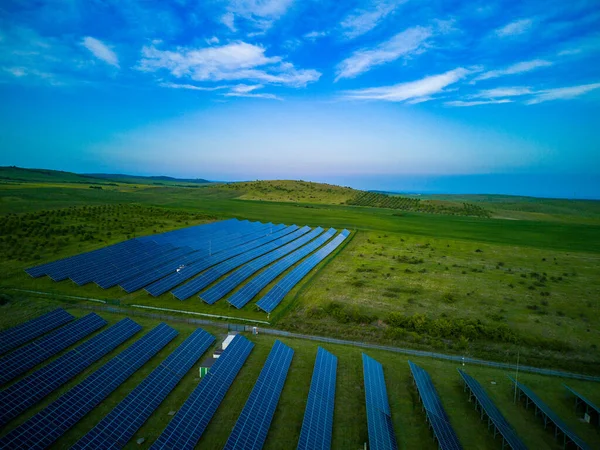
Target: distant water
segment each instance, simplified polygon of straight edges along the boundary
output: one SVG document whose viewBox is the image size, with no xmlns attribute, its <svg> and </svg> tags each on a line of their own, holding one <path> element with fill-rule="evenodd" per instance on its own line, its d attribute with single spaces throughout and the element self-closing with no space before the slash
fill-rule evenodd
<svg viewBox="0 0 600 450">
<path fill-rule="evenodd" d="M 377 176 L 369 175 L 333 176 L 313 181 L 321 181 L 368 190 L 378 190 L 403 193 L 441 194 L 497 194 L 555 198 L 600 199 L 600 175 L 586 175 L 494 174 L 481 175 L 383 175 Z"/>
</svg>

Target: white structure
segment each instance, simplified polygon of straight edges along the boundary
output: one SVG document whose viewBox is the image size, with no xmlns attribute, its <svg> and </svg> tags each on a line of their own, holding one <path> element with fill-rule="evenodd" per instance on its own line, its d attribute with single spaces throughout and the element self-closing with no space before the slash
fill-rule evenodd
<svg viewBox="0 0 600 450">
<path fill-rule="evenodd" d="M 231 334 L 230 333 L 222 343 L 222 350 L 225 350 L 232 341 L 234 339 L 235 335 Z"/>
</svg>

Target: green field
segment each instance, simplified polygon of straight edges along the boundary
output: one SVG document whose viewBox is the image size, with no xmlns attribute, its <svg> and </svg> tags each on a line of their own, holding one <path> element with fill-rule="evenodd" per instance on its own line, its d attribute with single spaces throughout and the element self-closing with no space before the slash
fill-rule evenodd
<svg viewBox="0 0 600 450">
<path fill-rule="evenodd" d="M 361 448 L 368 439 L 362 375 L 361 349 L 342 345 L 322 344 L 339 358 L 334 419 L 333 449 Z M 367 354 L 383 363 L 394 426 L 401 448 L 436 449 L 412 384 L 406 356 L 368 349 Z M 281 341 L 293 348 L 295 352 L 290 371 L 267 438 L 265 449 L 287 449 L 296 445 L 301 427 L 317 346 L 313 341 L 281 338 Z M 430 373 L 458 436 L 465 448 L 497 449 L 501 445 L 487 430 L 463 390 L 456 364 L 423 358 L 410 358 Z M 274 341 L 273 335 L 248 336 L 256 345 L 199 443 L 198 448 L 222 448 L 240 413 Z M 505 371 L 475 366 L 467 366 L 463 369 L 479 380 L 529 448 L 561 448 L 553 439 L 553 432 L 543 429 L 543 422 L 521 404 L 514 404 L 510 382 Z M 561 383 L 565 382 L 596 401 L 600 400 L 596 384 L 525 374 L 520 374 L 519 379 L 538 393 L 561 417 L 571 427 L 593 447 L 600 445 L 598 434 L 588 425 L 581 423 L 573 413 L 573 399 L 566 396 Z M 185 323 L 169 322 L 180 334 L 95 409 L 57 441 L 53 448 L 67 448 L 79 439 L 111 410 L 196 328 Z M 170 421 L 169 411 L 177 411 L 199 381 L 197 363 L 128 444 L 126 448 L 148 448 Z M 17 426 L 57 398 L 159 323 L 155 318 L 131 317 L 144 327 L 142 331 L 8 425 L 4 433 Z M 75 304 L 60 304 L 49 300 L 24 299 L 19 302 L 4 304 L 0 327 L 10 326 L 33 315 L 61 305 L 77 317 L 86 314 Z M 224 338 L 226 330 L 208 326 L 204 328 L 220 340 Z M 100 312 L 101 316 L 113 323 L 121 319 L 122 315 Z M 134 442 L 142 436 L 146 441 L 140 446 Z"/>
<path fill-rule="evenodd" d="M 493 212 L 492 218 L 437 214 L 343 204 L 350 189 L 302 182 L 257 182 L 201 187 L 156 185 L 151 179 L 128 183 L 118 180 L 89 184 L 73 175 L 20 173 L 21 180 L 3 180 L 0 189 L 0 293 L 5 301 L 1 326 L 10 326 L 58 304 L 82 315 L 76 304 L 88 302 L 69 297 L 100 299 L 138 313 L 137 305 L 229 317 L 228 321 L 262 321 L 277 329 L 420 349 L 514 363 L 519 353 L 521 364 L 600 375 L 600 306 L 600 202 L 478 196 L 430 198 L 447 204 L 473 203 Z M 239 311 L 222 299 L 211 306 L 194 297 L 182 302 L 167 293 L 155 299 L 142 290 L 128 295 L 118 287 L 104 290 L 91 283 L 81 288 L 70 281 L 56 283 L 47 278 L 32 279 L 22 269 L 131 238 L 233 217 L 264 222 L 343 228 L 352 232 L 346 242 L 285 297 L 284 301 L 269 317 L 253 305 L 260 295 Z M 340 357 L 334 438 L 334 448 L 360 448 L 367 438 L 360 350 L 349 346 L 324 345 Z M 367 352 L 384 364 L 396 433 L 404 448 L 434 447 L 411 385 L 406 357 L 381 351 Z M 297 440 L 316 350 L 315 342 L 285 339 L 297 351 L 269 437 L 267 448 L 290 448 Z M 466 448 L 498 448 L 465 399 L 454 364 L 426 359 L 417 359 L 430 372 Z M 210 449 L 224 444 L 275 338 L 262 335 L 251 337 L 258 343 L 200 444 Z M 501 371 L 473 366 L 467 370 L 481 381 L 494 380 L 498 385 L 484 385 L 531 448 L 554 448 L 552 434 L 544 432 L 530 411 L 512 404 L 508 380 Z M 58 448 L 70 445 L 105 414 L 193 329 L 187 325 L 172 323 L 182 334 L 59 442 Z M 558 379 L 527 375 L 522 380 L 538 391 L 590 444 L 599 445 L 598 437 L 575 418 Z M 194 368 L 138 434 L 151 443 L 194 386 L 198 368 Z M 595 384 L 568 382 L 599 401 Z M 139 318 L 146 331 L 157 321 Z M 119 315 L 100 313 L 115 321 Z M 223 334 L 221 328 L 207 331 Z"/>
</svg>

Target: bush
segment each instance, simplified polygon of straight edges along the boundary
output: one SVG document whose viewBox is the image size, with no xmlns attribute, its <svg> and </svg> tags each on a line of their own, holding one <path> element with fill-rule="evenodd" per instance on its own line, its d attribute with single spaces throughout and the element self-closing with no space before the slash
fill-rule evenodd
<svg viewBox="0 0 600 450">
<path fill-rule="evenodd" d="M 447 292 L 442 295 L 442 301 L 448 304 L 452 304 L 456 303 L 458 299 L 457 298 L 453 293 Z"/>
</svg>

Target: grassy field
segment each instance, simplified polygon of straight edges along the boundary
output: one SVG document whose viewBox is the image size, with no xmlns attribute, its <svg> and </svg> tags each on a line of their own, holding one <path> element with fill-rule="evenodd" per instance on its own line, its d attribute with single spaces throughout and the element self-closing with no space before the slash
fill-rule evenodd
<svg viewBox="0 0 600 450">
<path fill-rule="evenodd" d="M 368 440 L 362 375 L 361 350 L 353 347 L 327 344 L 322 346 L 339 357 L 334 422 L 333 448 L 362 448 L 362 443 Z M 296 351 L 290 371 L 267 438 L 266 449 L 285 449 L 295 446 L 300 432 L 317 347 L 314 342 L 295 339 L 280 339 Z M 394 426 L 401 448 L 435 448 L 412 383 L 406 357 L 388 352 L 368 350 L 368 354 L 383 363 Z M 465 448 L 495 449 L 499 446 L 467 400 L 455 364 L 421 358 L 411 358 L 430 373 L 458 435 Z M 257 344 L 199 443 L 199 448 L 222 448 L 250 392 L 275 339 L 269 335 L 246 336 Z M 467 365 L 465 370 L 480 381 L 529 448 L 559 448 L 550 431 L 545 431 L 540 420 L 522 406 L 513 404 L 511 387 L 504 371 Z M 565 382 L 596 401 L 600 400 L 596 384 L 524 374 L 520 374 L 519 379 L 534 390 L 579 434 L 593 447 L 600 445 L 600 436 L 588 425 L 581 423 L 573 413 L 572 399 L 568 399 L 560 383 Z M 66 448 L 73 444 L 99 421 L 193 331 L 196 327 L 173 321 L 170 325 L 179 331 L 179 336 L 170 343 L 57 442 L 53 448 Z M 177 411 L 198 383 L 198 364 L 196 364 L 130 442 L 126 448 L 148 448 L 170 421 L 169 411 Z M 145 329 L 33 408 L 11 422 L 3 433 L 17 426 L 47 405 L 158 324 L 156 320 L 133 316 Z M 24 298 L 20 303 L 12 303 L 2 306 L 0 329 L 59 305 L 59 303 Z M 70 312 L 78 317 L 85 314 L 76 304 L 62 304 Z M 221 341 L 226 330 L 216 328 L 204 327 Z M 121 319 L 121 315 L 101 312 L 101 316 L 113 323 Z M 147 440 L 141 445 L 135 444 L 135 440 L 142 437 Z"/>
</svg>

